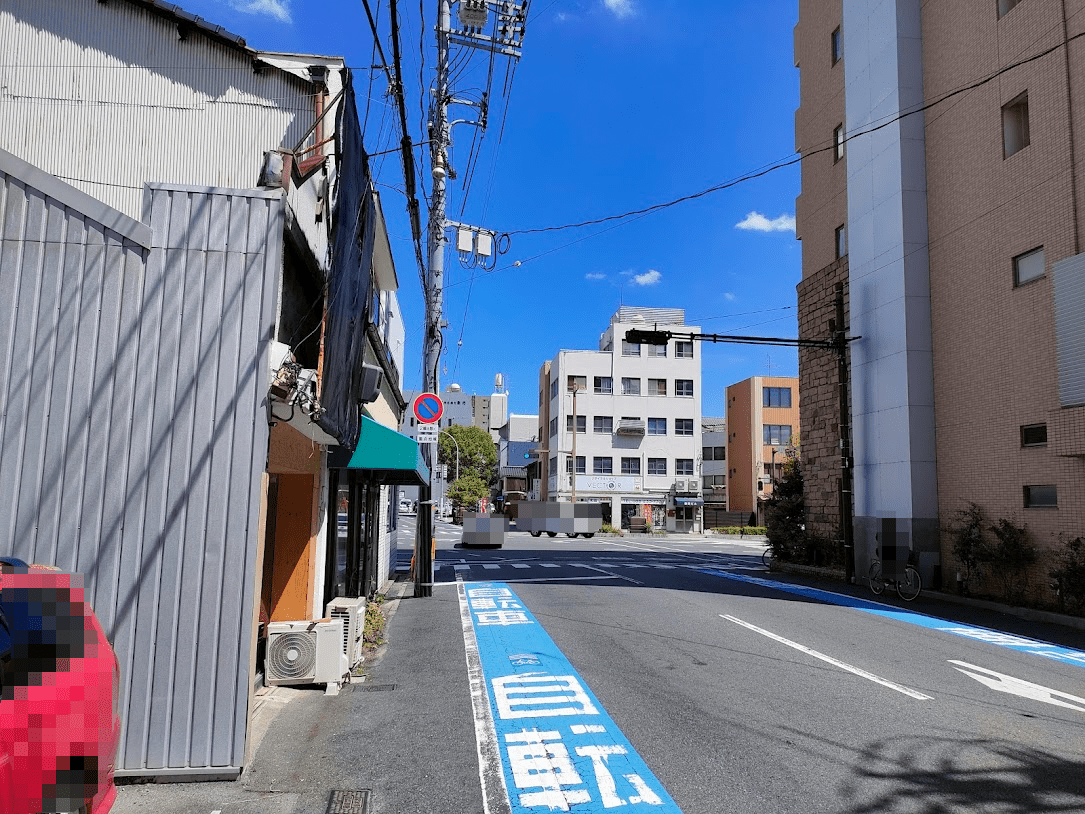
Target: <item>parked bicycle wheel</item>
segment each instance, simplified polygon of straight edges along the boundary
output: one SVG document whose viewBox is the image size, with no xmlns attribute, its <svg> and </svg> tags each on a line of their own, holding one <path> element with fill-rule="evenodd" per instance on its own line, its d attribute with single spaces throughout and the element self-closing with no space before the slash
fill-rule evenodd
<svg viewBox="0 0 1085 814">
<path fill-rule="evenodd" d="M 921 591 L 922 585 L 920 576 L 915 568 L 910 565 L 906 567 L 903 580 L 897 582 L 897 591 L 902 600 L 909 601 L 913 600 Z"/>
<path fill-rule="evenodd" d="M 882 594 L 885 588 L 885 583 L 882 579 L 881 561 L 875 561 L 871 563 L 868 573 L 868 582 L 872 592 L 878 595 Z"/>
</svg>

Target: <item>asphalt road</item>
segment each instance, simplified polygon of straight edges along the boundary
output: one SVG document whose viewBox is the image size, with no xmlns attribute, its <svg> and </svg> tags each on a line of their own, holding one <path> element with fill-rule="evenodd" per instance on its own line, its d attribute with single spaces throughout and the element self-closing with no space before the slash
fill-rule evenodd
<svg viewBox="0 0 1085 814">
<path fill-rule="evenodd" d="M 456 544 L 458 529 L 441 524 L 434 591 L 450 591 L 456 581 L 506 583 L 543 627 L 684 812 L 786 812 L 1085 811 L 1085 654 L 1059 651 L 1059 659 L 1039 654 L 1021 636 L 1048 641 L 1054 632 L 1039 625 L 1002 638 L 948 616 L 953 607 L 919 600 L 918 606 L 935 617 L 912 615 L 916 605 L 890 600 L 866 606 L 873 594 L 836 588 L 842 604 L 792 592 L 760 564 L 761 545 L 714 538 L 534 538 L 513 531 L 501 549 L 464 549 Z M 878 607 L 907 610 L 909 616 L 883 616 Z M 1085 650 L 1072 633 L 1069 651 Z"/>
<path fill-rule="evenodd" d="M 388 645 L 366 665 L 367 680 L 327 699 L 319 689 L 298 694 L 273 721 L 252 765 L 237 783 L 123 787 L 114 814 L 153 810 L 157 814 L 323 814 L 341 810 L 328 802 L 334 790 L 364 793 L 369 814 L 641 811 L 717 814 L 724 812 L 888 812 L 892 814 L 1085 812 L 1085 633 L 951 604 L 925 594 L 912 603 L 877 599 L 864 587 L 814 582 L 766 571 L 759 542 L 695 536 L 550 538 L 511 532 L 500 549 L 464 549 L 458 527 L 441 522 L 432 598 L 413 599 L 410 584 L 398 583 L 403 598 L 389 603 Z M 404 578 L 412 554 L 413 518 L 404 518 L 398 531 L 397 568 Z M 579 718 L 519 717 L 525 705 L 556 715 L 547 703 L 585 714 Z"/>
</svg>

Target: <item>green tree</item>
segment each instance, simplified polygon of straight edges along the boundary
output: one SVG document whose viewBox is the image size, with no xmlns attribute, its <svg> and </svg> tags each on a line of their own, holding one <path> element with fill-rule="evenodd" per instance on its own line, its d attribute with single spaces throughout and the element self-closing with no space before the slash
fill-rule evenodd
<svg viewBox="0 0 1085 814">
<path fill-rule="evenodd" d="M 449 484 L 469 475 L 478 478 L 486 488 L 496 484 L 498 479 L 498 456 L 496 446 L 488 433 L 477 427 L 454 426 L 440 430 L 438 445 L 438 462 L 447 466 Z"/>
<path fill-rule="evenodd" d="M 774 557 L 781 560 L 796 559 L 805 548 L 805 508 L 803 488 L 803 477 L 800 464 L 797 436 L 786 448 L 781 477 L 776 482 L 772 493 L 766 505 L 766 535 Z"/>
<path fill-rule="evenodd" d="M 447 496 L 452 502 L 454 509 L 462 508 L 470 511 L 474 510 L 480 500 L 489 494 L 488 486 L 475 473 L 466 473 L 448 487 Z"/>
</svg>

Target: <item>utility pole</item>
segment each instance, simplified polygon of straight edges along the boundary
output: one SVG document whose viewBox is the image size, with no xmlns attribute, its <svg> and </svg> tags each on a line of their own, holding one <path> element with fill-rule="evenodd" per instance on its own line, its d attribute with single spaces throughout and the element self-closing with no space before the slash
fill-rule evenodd
<svg viewBox="0 0 1085 814">
<path fill-rule="evenodd" d="M 853 482 L 853 460 L 851 446 L 851 426 L 849 395 L 849 367 L 847 353 L 848 340 L 845 328 L 843 282 L 835 285 L 835 318 L 830 324 L 838 368 L 838 395 L 841 475 L 839 489 L 839 509 L 846 580 L 850 583 L 854 578 Z"/>
<path fill-rule="evenodd" d="M 440 386 L 439 368 L 443 342 L 442 330 L 447 324 L 442 320 L 445 252 L 448 241 L 446 231 L 452 226 L 447 217 L 447 182 L 451 176 L 447 153 L 452 139 L 447 110 L 451 104 L 474 105 L 466 100 L 453 98 L 449 83 L 449 49 L 452 44 L 489 50 L 492 59 L 498 54 L 519 59 L 527 16 L 527 0 L 519 4 L 505 0 L 457 0 L 458 26 L 454 28 L 451 13 L 452 0 L 438 0 L 436 77 L 433 87 L 433 116 L 429 124 L 430 156 L 432 190 L 428 229 L 429 266 L 425 281 L 425 319 L 423 349 L 423 389 L 438 395 Z M 433 493 L 433 465 L 436 461 L 435 444 L 426 444 L 422 451 L 431 471 L 431 483 L 420 488 L 420 507 L 424 502 L 430 510 L 418 514 L 415 548 L 415 597 L 432 597 L 433 577 L 433 551 L 435 540 L 432 497 Z M 477 122 L 463 122 L 485 127 L 485 109 Z M 493 13 L 492 33 L 488 35 L 484 33 Z"/>
</svg>

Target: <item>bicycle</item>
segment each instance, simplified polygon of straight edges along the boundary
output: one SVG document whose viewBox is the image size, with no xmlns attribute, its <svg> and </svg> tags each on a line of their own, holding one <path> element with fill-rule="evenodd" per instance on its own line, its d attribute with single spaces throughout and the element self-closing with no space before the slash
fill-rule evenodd
<svg viewBox="0 0 1085 814">
<path fill-rule="evenodd" d="M 922 583 L 921 578 L 915 567 L 910 563 L 905 566 L 903 580 L 883 579 L 882 574 L 881 563 L 880 559 L 872 562 L 868 572 L 868 583 L 874 595 L 881 595 L 887 585 L 895 585 L 898 594 L 903 601 L 910 601 L 916 598 L 922 590 Z"/>
</svg>

